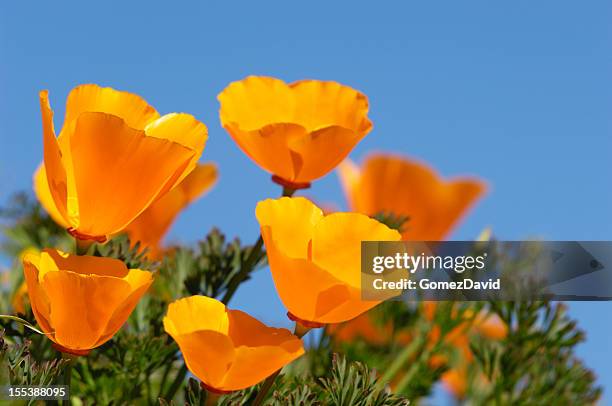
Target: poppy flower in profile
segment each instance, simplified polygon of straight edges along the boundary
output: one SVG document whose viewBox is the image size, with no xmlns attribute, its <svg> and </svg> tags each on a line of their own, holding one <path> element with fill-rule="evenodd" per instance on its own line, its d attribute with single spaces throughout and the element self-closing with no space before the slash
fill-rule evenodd
<svg viewBox="0 0 612 406">
<path fill-rule="evenodd" d="M 82 355 L 110 340 L 126 321 L 140 299 L 149 287 L 153 280 L 151 272 L 135 269 L 128 269 L 122 261 L 110 258 L 71 255 L 56 250 L 46 249 L 39 254 L 26 254 L 23 259 L 24 271 L 30 303 L 35 317 L 40 327 L 54 343 L 56 348 L 62 352 Z"/>
<path fill-rule="evenodd" d="M 285 197 L 277 200 L 270 199 L 259 202 L 256 209 L 256 216 L 259 222 L 268 257 L 270 268 L 277 291 L 282 301 L 289 312 L 289 317 L 307 327 L 321 326 L 321 324 L 340 323 L 354 318 L 380 303 L 380 301 L 365 301 L 361 299 L 361 242 L 366 240 L 381 241 L 397 241 L 401 238 L 400 234 L 381 223 L 362 214 L 354 213 L 335 213 L 324 216 L 321 209 L 308 200 L 300 197 L 292 198 Z"/>
<path fill-rule="evenodd" d="M 351 88 L 331 81 L 303 80 L 288 84 L 281 80 L 269 77 L 250 76 L 242 80 L 232 83 L 218 95 L 221 123 L 245 154 L 261 167 L 272 174 L 274 180 L 282 185 L 296 189 L 308 187 L 310 182 L 323 176 L 337 166 L 372 128 L 372 124 L 368 118 L 368 102 L 365 95 Z"/>
<path fill-rule="evenodd" d="M 398 156 L 385 154 L 373 154 L 368 157 L 360 168 L 350 160 L 346 160 L 339 165 L 338 172 L 349 206 L 350 210 L 373 216 L 382 214 L 408 218 L 402 230 L 403 240 L 436 241 L 443 240 L 474 203 L 484 194 L 486 187 L 484 182 L 476 178 L 468 177 L 444 180 L 431 168 L 422 163 Z"/>
<path fill-rule="evenodd" d="M 204 296 L 191 296 L 171 303 L 163 320 L 165 330 L 177 343 L 183 355 L 187 368 L 200 379 L 205 387 L 213 392 L 222 393 L 243 389 L 255 385 L 299 357 L 304 353 L 302 341 L 285 329 L 273 328 L 267 326 L 242 311 L 230 310 L 220 301 Z"/>
<path fill-rule="evenodd" d="M 210 163 L 199 165 L 177 186 L 156 201 L 125 228 L 131 242 L 140 242 L 142 246 L 149 248 L 151 257 L 158 258 L 162 255 L 161 241 L 180 212 L 193 202 L 211 189 L 218 177 L 216 165 Z"/>
<path fill-rule="evenodd" d="M 52 111 L 49 103 L 47 90 L 40 92 L 43 128 L 44 164 L 39 179 L 46 179 L 48 188 L 37 186 L 39 199 L 52 215 L 69 227 L 69 231 L 77 238 L 104 241 L 108 235 L 114 234 L 122 230 L 156 200 L 179 184 L 194 168 L 204 148 L 207 137 L 207 127 L 189 114 L 173 113 L 162 116 L 142 98 L 133 94 L 90 84 L 79 86 L 72 90 L 67 100 L 65 117 L 62 129 L 57 138 L 54 128 Z"/>
</svg>

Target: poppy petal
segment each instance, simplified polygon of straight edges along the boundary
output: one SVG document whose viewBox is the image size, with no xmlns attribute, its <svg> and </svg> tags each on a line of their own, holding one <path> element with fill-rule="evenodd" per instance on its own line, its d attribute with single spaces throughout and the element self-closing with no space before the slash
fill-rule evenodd
<svg viewBox="0 0 612 406">
<path fill-rule="evenodd" d="M 67 348 L 78 350 L 93 348 L 104 331 L 114 310 L 122 304 L 130 293 L 130 287 L 128 283 L 120 279 L 106 276 L 86 276 L 68 271 L 64 272 L 47 272 L 40 284 L 47 294 L 52 305 L 50 321 L 55 330 L 55 342 Z"/>
<path fill-rule="evenodd" d="M 82 113 L 76 121 L 74 131 L 70 137 L 70 143 L 75 181 L 79 202 L 88 202 L 79 206 L 79 232 L 94 236 L 112 234 L 120 231 L 136 217 L 158 197 L 164 184 L 173 178 L 180 176 L 194 156 L 194 152 L 177 143 L 146 136 L 141 132 L 128 127 L 122 120 L 114 116 L 101 113 Z M 119 198 L 122 204 L 116 204 Z"/>
<path fill-rule="evenodd" d="M 286 197 L 279 199 L 268 199 L 258 203 L 256 209 L 256 216 L 262 229 L 269 228 L 268 237 L 273 239 L 276 248 L 284 253 L 283 254 L 291 258 L 308 258 L 309 243 L 313 233 L 314 227 L 323 217 L 322 211 L 315 205 L 307 199 L 302 197 L 290 198 Z"/>
<path fill-rule="evenodd" d="M 70 227 L 69 223 L 64 218 L 62 214 L 58 209 L 52 196 L 49 187 L 44 162 L 36 170 L 33 180 L 33 188 L 38 200 L 44 209 L 57 224 L 64 228 Z"/>
<path fill-rule="evenodd" d="M 123 119 L 127 125 L 135 129 L 142 130 L 149 123 L 159 118 L 159 113 L 141 97 L 135 94 L 118 90 L 108 87 L 103 87 L 93 84 L 85 84 L 76 87 L 71 91 L 67 99 L 66 106 L 66 112 L 64 122 L 64 127 L 68 126 L 70 122 L 77 119 L 82 113 L 89 112 L 95 112 L 106 113 Z"/>
</svg>

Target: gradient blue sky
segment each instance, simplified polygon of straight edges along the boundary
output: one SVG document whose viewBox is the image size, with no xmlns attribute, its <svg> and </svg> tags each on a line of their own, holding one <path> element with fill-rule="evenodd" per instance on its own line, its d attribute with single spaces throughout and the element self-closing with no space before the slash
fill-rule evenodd
<svg viewBox="0 0 612 406">
<path fill-rule="evenodd" d="M 0 3 L 0 203 L 16 190 L 30 188 L 31 175 L 42 156 L 41 129 L 37 92 L 48 88 L 59 127 L 67 93 L 76 84 L 93 82 L 141 94 L 161 112 L 186 111 L 208 124 L 210 137 L 202 159 L 219 162 L 221 181 L 211 194 L 188 209 L 172 229 L 169 239 L 190 242 L 202 236 L 214 225 L 249 242 L 255 240 L 258 231 L 253 212 L 256 201 L 280 193 L 267 175 L 244 156 L 219 125 L 216 95 L 230 82 L 251 74 L 273 75 L 289 81 L 305 78 L 336 80 L 364 91 L 370 99 L 374 129 L 350 155 L 359 160 L 370 150 L 394 151 L 425 160 L 445 175 L 475 174 L 490 182 L 490 191 L 452 237 L 470 239 L 489 224 L 500 239 L 522 239 L 535 236 L 560 240 L 612 240 L 612 194 L 609 183 L 612 136 L 612 51 L 612 2 L 596 1 L 539 1 L 396 2 L 392 4 L 356 1 L 262 2 L 208 1 L 155 4 L 143 1 L 89 2 Z M 589 336 L 579 351 L 607 388 L 612 388 L 610 303 L 582 303 L 569 306 Z M 243 288 L 233 304 L 277 325 L 287 324 L 267 270 L 261 272 Z M 308 194 L 320 200 L 344 204 L 336 176 L 332 174 L 316 183 Z"/>
</svg>

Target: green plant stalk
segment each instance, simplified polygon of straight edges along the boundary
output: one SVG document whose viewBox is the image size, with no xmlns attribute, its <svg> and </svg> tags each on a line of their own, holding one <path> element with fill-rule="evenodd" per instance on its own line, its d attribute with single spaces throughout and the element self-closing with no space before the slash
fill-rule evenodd
<svg viewBox="0 0 612 406">
<path fill-rule="evenodd" d="M 260 234 L 244 264 L 240 271 L 229 283 L 226 292 L 221 301 L 227 305 L 234 295 L 239 286 L 254 269 L 257 265 L 258 259 L 263 253 L 263 238 Z M 282 197 L 291 197 L 297 191 L 283 186 Z"/>
<path fill-rule="evenodd" d="M 174 396 L 180 387 L 184 380 L 187 374 L 187 366 L 183 363 L 180 368 L 175 377 L 169 389 L 164 398 L 171 400 Z"/>
<path fill-rule="evenodd" d="M 70 399 L 71 387 L 72 368 L 77 356 L 61 352 L 62 359 L 67 360 L 66 366 L 64 371 L 63 380 L 63 384 L 67 386 L 68 399 L 60 401 L 62 406 L 67 406 L 71 404 Z"/>
<path fill-rule="evenodd" d="M 87 240 L 83 240 L 76 238 L 75 239 L 75 244 L 76 248 L 75 251 L 77 255 L 86 255 L 88 252 L 89 248 L 92 244 L 92 241 Z"/>
<path fill-rule="evenodd" d="M 393 379 L 397 375 L 399 371 L 405 367 L 410 359 L 425 342 L 425 338 L 421 328 L 417 329 L 418 333 L 413 341 L 402 350 L 397 356 L 391 365 L 386 370 L 378 382 L 379 389 L 381 388 Z"/>
</svg>

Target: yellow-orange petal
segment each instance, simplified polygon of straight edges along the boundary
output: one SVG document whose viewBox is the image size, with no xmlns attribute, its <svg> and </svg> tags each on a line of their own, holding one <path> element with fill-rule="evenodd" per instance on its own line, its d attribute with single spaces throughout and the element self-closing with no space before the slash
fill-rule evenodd
<svg viewBox="0 0 612 406">
<path fill-rule="evenodd" d="M 301 80 L 289 85 L 293 92 L 296 106 L 294 120 L 310 131 L 315 131 L 329 126 L 334 125 L 350 130 L 359 135 L 364 135 L 371 130 L 372 124 L 367 115 L 369 109 L 367 97 L 362 93 L 352 88 L 333 81 Z"/>
<path fill-rule="evenodd" d="M 361 301 L 360 270 L 352 255 L 359 259 L 360 241 L 370 238 L 386 238 L 399 239 L 399 234 L 383 225 L 360 214 L 333 214 L 324 218 L 320 209 L 304 198 L 283 198 L 275 200 L 269 199 L 258 204 L 256 212 L 266 248 L 271 271 L 277 291 L 283 303 L 292 315 L 305 322 L 336 323 L 349 320 L 378 304 L 378 301 Z M 343 266 L 329 257 L 339 255 L 348 262 Z M 334 238 L 350 239 L 349 244 L 339 244 Z"/>
<path fill-rule="evenodd" d="M 39 93 L 43 130 L 44 166 L 50 194 L 61 217 L 68 220 L 68 205 L 67 201 L 68 197 L 68 175 L 66 171 L 58 143 L 56 138 L 53 121 L 53 112 L 50 106 L 48 97 L 48 93 L 46 90 Z"/>
<path fill-rule="evenodd" d="M 319 208 L 306 198 L 300 197 L 291 198 L 287 197 L 277 199 L 269 199 L 259 202 L 256 207 L 256 217 L 262 229 L 267 228 L 271 228 L 275 231 L 271 235 L 274 241 L 275 246 L 289 257 L 306 259 L 308 257 L 309 243 L 312 238 L 315 226 L 323 217 L 323 213 Z"/>
<path fill-rule="evenodd" d="M 40 263 L 40 256 L 37 254 L 26 254 L 23 259 L 24 274 L 31 306 L 33 313 L 38 324 L 45 333 L 50 334 L 49 338 L 53 340 L 53 329 L 50 323 L 50 303 L 45 291 L 41 288 L 38 276 Z"/>
<path fill-rule="evenodd" d="M 129 224 L 125 230 L 133 243 L 139 241 L 142 245 L 150 248 L 154 257 L 159 255 L 161 241 L 179 213 L 195 200 L 211 189 L 218 177 L 216 165 L 208 163 L 197 166 L 181 183 L 161 197 Z"/>
<path fill-rule="evenodd" d="M 240 81 L 232 82 L 217 97 L 220 103 L 220 118 L 223 126 L 233 123 L 242 131 L 251 131 L 259 129 L 273 123 L 293 123 L 293 113 L 295 106 L 291 89 L 281 80 L 275 78 L 260 76 L 250 76 Z"/>
<path fill-rule="evenodd" d="M 336 278 L 352 287 L 359 289 L 361 285 L 361 241 L 398 241 L 402 238 L 398 232 L 375 220 L 364 215 L 355 213 L 333 213 L 320 220 L 315 226 L 311 242 L 311 256 L 313 263 L 330 273 Z"/>
<path fill-rule="evenodd" d="M 73 174 L 78 197 L 78 224 L 72 224 L 80 233 L 92 236 L 102 236 L 119 232 L 132 221 L 157 198 L 167 182 L 182 175 L 194 156 L 193 151 L 174 142 L 146 136 L 142 132 L 129 127 L 120 118 L 102 113 L 82 113 L 75 122 L 73 133 L 69 135 Z"/>
<path fill-rule="evenodd" d="M 170 304 L 167 315 L 164 319 L 164 328 L 174 338 L 183 354 L 187 366 L 192 373 L 202 380 L 205 385 L 219 391 L 228 391 L 239 390 L 254 385 L 303 354 L 302 341 L 284 329 L 277 329 L 268 327 L 243 312 L 226 309 L 222 303 L 214 299 L 201 296 L 191 296 Z"/>
<path fill-rule="evenodd" d="M 66 127 L 83 113 L 88 112 L 95 112 L 106 113 L 123 119 L 127 125 L 135 129 L 143 130 L 147 124 L 159 118 L 160 114 L 141 97 L 135 94 L 118 90 L 108 87 L 103 87 L 93 84 L 84 84 L 76 87 L 71 91 L 67 99 L 66 106 L 66 112 L 64 122 L 64 127 Z"/>
<path fill-rule="evenodd" d="M 386 154 L 375 154 L 365 159 L 358 182 L 351 179 L 353 192 L 347 195 L 349 205 L 353 210 L 370 215 L 385 213 L 409 217 L 402 234 L 404 240 L 440 240 L 444 238 L 473 204 L 482 196 L 486 188 L 484 182 L 474 178 L 461 178 L 450 180 L 444 180 L 432 169 L 425 164 L 398 156 Z M 343 179 L 344 184 L 349 181 Z"/>
<path fill-rule="evenodd" d="M 148 124 L 144 130 L 147 136 L 170 141 L 181 145 L 193 151 L 194 153 L 187 167 L 174 179 L 167 183 L 160 193 L 162 194 L 171 189 L 184 180 L 187 175 L 194 169 L 204 149 L 208 136 L 208 131 L 206 126 L 191 115 L 184 113 L 170 113 Z"/>
<path fill-rule="evenodd" d="M 126 320 L 138 300 L 150 285 L 152 281 L 151 273 L 135 269 L 128 270 L 122 262 L 116 259 L 85 256 L 76 256 L 53 250 L 45 250 L 40 255 L 28 254 L 23 259 L 25 273 L 31 305 L 38 323 L 49 338 L 67 350 L 76 351 L 88 350 L 97 347 L 112 337 Z"/>
<path fill-rule="evenodd" d="M 180 299 L 172 303 L 168 308 L 167 314 L 164 318 L 164 326 L 167 333 L 173 336 L 184 334 L 202 330 L 213 331 L 225 335 L 229 332 L 229 320 L 226 313 L 226 308 L 224 304 L 216 300 L 203 296 L 192 296 L 192 297 Z M 202 315 L 208 315 L 204 318 Z"/>
<path fill-rule="evenodd" d="M 43 162 L 37 169 L 33 178 L 33 188 L 39 202 L 44 209 L 57 224 L 64 228 L 71 227 L 57 207 L 50 191 L 46 174 L 45 166 Z"/>
<path fill-rule="evenodd" d="M 232 83 L 219 94 L 221 123 L 244 152 L 260 166 L 285 181 L 297 183 L 307 183 L 323 176 L 335 167 L 370 130 L 372 125 L 367 117 L 368 105 L 366 97 L 352 88 L 333 82 L 309 80 L 296 82 L 288 85 L 278 79 L 252 76 L 241 81 Z"/>
<path fill-rule="evenodd" d="M 51 304 L 50 322 L 55 331 L 54 338 L 56 342 L 66 348 L 77 350 L 91 349 L 95 347 L 106 326 L 110 320 L 112 310 L 120 306 L 130 293 L 129 284 L 118 278 L 107 277 L 87 276 L 70 272 L 48 272 L 40 283 L 46 293 Z"/>
</svg>

